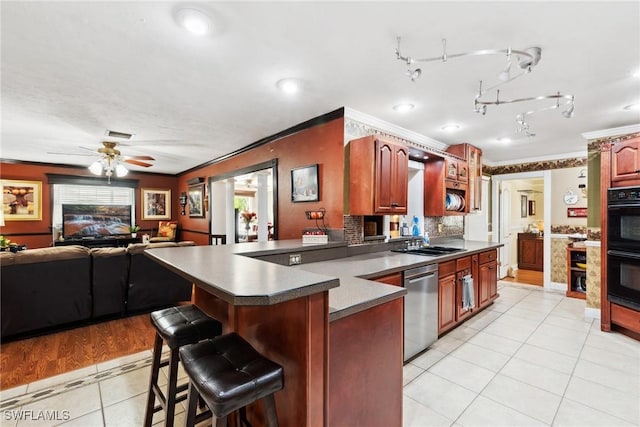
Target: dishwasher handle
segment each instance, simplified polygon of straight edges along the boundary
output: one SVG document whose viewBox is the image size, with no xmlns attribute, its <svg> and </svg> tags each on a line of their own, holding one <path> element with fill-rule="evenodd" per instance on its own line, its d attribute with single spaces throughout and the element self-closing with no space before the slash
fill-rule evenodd
<svg viewBox="0 0 640 427">
<path fill-rule="evenodd" d="M 437 273 L 438 269 L 438 264 L 432 264 L 428 265 L 411 269 L 405 270 L 404 274 L 404 278 L 405 282 L 418 277 L 429 276 L 433 275 L 433 274 Z"/>
<path fill-rule="evenodd" d="M 414 276 L 414 277 L 409 279 L 405 279 L 405 286 L 411 285 L 417 282 L 420 282 L 424 280 L 424 279 L 428 279 L 436 276 L 437 272 L 432 272 L 422 275 L 418 276 Z"/>
</svg>

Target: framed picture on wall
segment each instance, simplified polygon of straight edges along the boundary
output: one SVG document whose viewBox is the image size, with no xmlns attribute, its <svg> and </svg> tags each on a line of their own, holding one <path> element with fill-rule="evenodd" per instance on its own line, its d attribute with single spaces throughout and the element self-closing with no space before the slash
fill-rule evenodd
<svg viewBox="0 0 640 427">
<path fill-rule="evenodd" d="M 167 220 L 171 219 L 171 190 L 155 189 L 147 189 L 143 188 L 141 191 L 142 196 L 142 211 L 141 220 Z"/>
<path fill-rule="evenodd" d="M 528 215 L 528 199 L 526 195 L 521 195 L 521 218 L 526 218 Z"/>
<path fill-rule="evenodd" d="M 528 203 L 528 215 L 531 216 L 535 216 L 536 214 L 536 208 L 535 201 L 533 200 L 529 200 Z"/>
<path fill-rule="evenodd" d="M 187 198 L 188 198 L 189 217 L 205 217 L 204 204 L 204 193 L 205 183 L 189 186 Z"/>
<path fill-rule="evenodd" d="M 300 202 L 319 201 L 319 191 L 318 168 L 318 164 L 306 166 L 291 170 L 291 198 L 292 202 Z"/>
<path fill-rule="evenodd" d="M 42 219 L 42 183 L 38 181 L 8 180 L 1 180 L 3 199 L 2 203 L 3 215 L 5 221 L 36 221 Z"/>
</svg>

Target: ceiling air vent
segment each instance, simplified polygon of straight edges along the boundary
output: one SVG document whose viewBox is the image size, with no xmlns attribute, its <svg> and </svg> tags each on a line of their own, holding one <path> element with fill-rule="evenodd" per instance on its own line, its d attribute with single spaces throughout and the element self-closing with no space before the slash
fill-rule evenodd
<svg viewBox="0 0 640 427">
<path fill-rule="evenodd" d="M 108 137 L 113 137 L 125 139 L 131 139 L 133 135 L 128 133 L 113 131 L 107 129 L 105 133 L 105 135 L 110 136 Z"/>
</svg>

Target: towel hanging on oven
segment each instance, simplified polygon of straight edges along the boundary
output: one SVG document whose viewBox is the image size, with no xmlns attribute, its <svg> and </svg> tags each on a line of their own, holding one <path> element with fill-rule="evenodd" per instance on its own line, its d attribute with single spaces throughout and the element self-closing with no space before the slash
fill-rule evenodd
<svg viewBox="0 0 640 427">
<path fill-rule="evenodd" d="M 471 309 L 475 307 L 475 302 L 473 284 L 473 278 L 470 274 L 462 277 L 462 309 Z"/>
</svg>

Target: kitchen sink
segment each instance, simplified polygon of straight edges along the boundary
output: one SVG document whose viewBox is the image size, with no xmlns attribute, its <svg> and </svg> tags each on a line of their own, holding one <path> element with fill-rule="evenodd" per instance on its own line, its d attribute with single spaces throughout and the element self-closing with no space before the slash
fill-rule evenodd
<svg viewBox="0 0 640 427">
<path fill-rule="evenodd" d="M 408 249 L 404 248 L 391 250 L 392 252 L 396 252 L 410 254 L 418 255 L 435 256 L 445 255 L 458 252 L 464 251 L 467 249 L 449 247 L 437 246 L 428 246 L 430 247 L 425 247 L 413 249 Z"/>
</svg>

